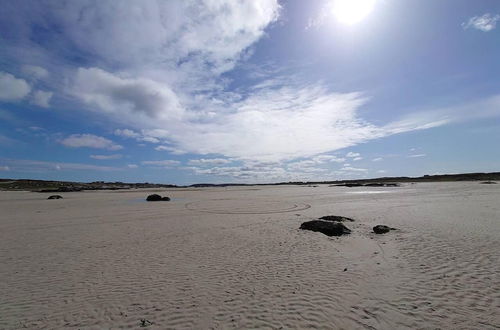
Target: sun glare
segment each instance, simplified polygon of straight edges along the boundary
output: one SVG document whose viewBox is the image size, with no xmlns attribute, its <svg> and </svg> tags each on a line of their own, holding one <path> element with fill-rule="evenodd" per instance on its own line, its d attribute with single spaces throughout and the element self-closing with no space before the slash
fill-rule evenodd
<svg viewBox="0 0 500 330">
<path fill-rule="evenodd" d="M 366 17 L 373 11 L 376 1 L 377 0 L 335 0 L 333 7 L 333 13 L 337 20 L 341 23 L 349 25 L 355 24 L 361 21 Z"/>
</svg>

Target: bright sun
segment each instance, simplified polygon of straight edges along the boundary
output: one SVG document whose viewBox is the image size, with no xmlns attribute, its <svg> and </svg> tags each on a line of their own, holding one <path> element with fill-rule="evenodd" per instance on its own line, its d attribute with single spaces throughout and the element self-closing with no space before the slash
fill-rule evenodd
<svg viewBox="0 0 500 330">
<path fill-rule="evenodd" d="M 352 25 L 357 23 L 363 20 L 367 16 L 371 13 L 374 8 L 376 0 L 335 0 L 333 7 L 333 13 L 338 21 L 344 24 Z"/>
</svg>

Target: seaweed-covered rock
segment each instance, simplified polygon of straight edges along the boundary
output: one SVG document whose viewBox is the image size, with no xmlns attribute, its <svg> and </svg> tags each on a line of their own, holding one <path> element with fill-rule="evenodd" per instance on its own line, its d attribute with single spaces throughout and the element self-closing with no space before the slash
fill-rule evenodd
<svg viewBox="0 0 500 330">
<path fill-rule="evenodd" d="M 48 199 L 62 199 L 63 197 L 59 195 L 52 195 L 47 198 Z"/>
<path fill-rule="evenodd" d="M 308 221 L 301 224 L 300 229 L 305 230 L 309 230 L 322 233 L 328 236 L 340 236 L 350 234 L 352 231 L 342 224 L 342 223 L 334 221 L 312 220 L 313 221 Z"/>
<path fill-rule="evenodd" d="M 373 228 L 374 233 L 379 234 L 384 234 L 392 230 L 394 230 L 397 228 L 392 228 L 385 225 L 378 225 L 374 227 Z"/>
<path fill-rule="evenodd" d="M 354 219 L 352 219 L 347 217 L 332 215 L 326 215 L 328 216 L 323 216 L 318 219 L 321 220 L 330 221 L 345 222 L 354 222 Z"/>
</svg>

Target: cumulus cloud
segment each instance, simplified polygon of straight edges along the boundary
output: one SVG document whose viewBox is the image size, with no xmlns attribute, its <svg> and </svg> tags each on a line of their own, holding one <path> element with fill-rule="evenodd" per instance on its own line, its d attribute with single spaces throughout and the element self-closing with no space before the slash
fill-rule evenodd
<svg viewBox="0 0 500 330">
<path fill-rule="evenodd" d="M 3 72 L 0 72 L 0 101 L 18 101 L 22 99 L 28 95 L 31 90 L 30 85 L 23 79 L 17 78 L 11 74 Z"/>
<path fill-rule="evenodd" d="M 41 107 L 48 108 L 50 105 L 50 101 L 53 95 L 53 93 L 51 92 L 38 90 L 33 93 L 32 98 L 32 103 Z"/>
<path fill-rule="evenodd" d="M 80 68 L 77 73 L 75 81 L 74 90 L 75 95 L 80 98 L 85 102 L 102 110 L 108 113 L 119 116 L 129 115 L 143 115 L 149 118 L 165 120 L 180 119 L 183 114 L 183 110 L 175 93 L 167 86 L 149 79 L 143 78 L 127 78 L 112 74 L 97 68 L 90 68 L 88 69 Z"/>
<path fill-rule="evenodd" d="M 78 148 L 83 147 L 102 149 L 113 150 L 118 150 L 123 149 L 123 147 L 106 138 L 98 136 L 91 134 L 74 134 L 60 141 L 60 143 L 68 147 Z"/>
<path fill-rule="evenodd" d="M 111 155 L 90 155 L 90 158 L 98 160 L 106 160 L 119 159 L 123 157 L 123 155 L 119 154 L 113 154 Z"/>
<path fill-rule="evenodd" d="M 37 79 L 41 79 L 45 78 L 49 76 L 49 72 L 44 68 L 39 66 L 31 65 L 23 65 L 21 69 L 23 73 L 28 77 L 26 78 Z"/>
<path fill-rule="evenodd" d="M 496 24 L 500 19 L 500 15 L 495 15 L 488 13 L 485 14 L 481 16 L 475 16 L 469 19 L 469 21 L 461 24 L 464 29 L 473 28 L 484 32 L 488 32 L 496 28 Z"/>
</svg>

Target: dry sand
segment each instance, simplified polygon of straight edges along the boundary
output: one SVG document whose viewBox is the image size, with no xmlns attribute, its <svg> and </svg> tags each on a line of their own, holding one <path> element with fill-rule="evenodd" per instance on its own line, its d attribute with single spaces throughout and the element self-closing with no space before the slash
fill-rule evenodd
<svg viewBox="0 0 500 330">
<path fill-rule="evenodd" d="M 148 329 L 280 329 L 498 329 L 500 325 L 500 186 L 471 183 L 410 184 L 399 188 L 368 188 L 275 186 L 251 188 L 242 187 L 160 191 L 174 198 L 171 202 L 144 203 L 148 190 L 66 193 L 63 200 L 46 200 L 48 194 L 21 192 L 0 192 L 0 329 L 53 329 L 72 328 L 85 329 L 140 328 L 143 318 Z M 353 231 L 352 235 L 332 239 L 320 233 L 297 230 L 301 223 L 330 213 L 355 218 L 356 222 L 347 224 Z M 376 224 L 386 224 L 401 229 L 384 235 L 374 235 L 370 229 Z"/>
</svg>

